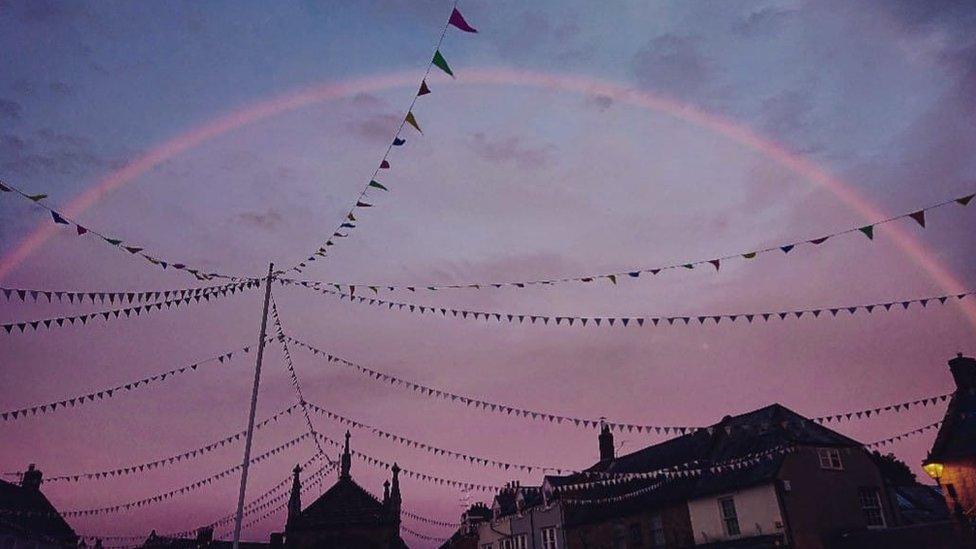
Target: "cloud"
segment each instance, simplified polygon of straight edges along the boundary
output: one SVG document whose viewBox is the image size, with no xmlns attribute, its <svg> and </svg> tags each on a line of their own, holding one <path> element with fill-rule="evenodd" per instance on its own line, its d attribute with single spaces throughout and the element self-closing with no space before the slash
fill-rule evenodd
<svg viewBox="0 0 976 549">
<path fill-rule="evenodd" d="M 77 175 L 93 170 L 116 169 L 124 165 L 124 160 L 100 154 L 88 139 L 75 135 L 44 128 L 37 130 L 30 138 L 12 134 L 6 134 L 0 137 L 4 145 L 0 151 L 0 165 L 5 171 L 19 175 Z"/>
<path fill-rule="evenodd" d="M 633 58 L 633 72 L 639 84 L 646 88 L 665 92 L 676 97 L 685 97 L 689 96 L 702 97 L 709 95 L 715 73 L 713 62 L 701 53 L 699 47 L 699 40 L 691 37 L 672 34 L 665 34 L 649 41 Z"/>
<path fill-rule="evenodd" d="M 490 138 L 478 131 L 472 137 L 470 147 L 479 157 L 490 162 L 501 163 L 512 162 L 523 168 L 539 168 L 549 163 L 555 150 L 555 146 L 549 145 L 538 147 L 533 147 L 525 144 L 520 136 L 511 136 L 503 138 Z"/>
<path fill-rule="evenodd" d="M 22 106 L 18 103 L 14 101 L 5 99 L 0 99 L 0 119 L 19 119 L 22 111 Z"/>
<path fill-rule="evenodd" d="M 602 112 L 608 110 L 613 105 L 614 101 L 612 97 L 605 95 L 588 95 L 585 100 L 585 105 L 593 107 Z"/>
<path fill-rule="evenodd" d="M 733 32 L 741 36 L 750 38 L 761 37 L 767 37 L 777 33 L 795 16 L 795 10 L 785 9 L 773 7 L 768 7 L 756 11 L 750 12 L 747 16 L 733 24 Z"/>
<path fill-rule="evenodd" d="M 385 142 L 392 140 L 394 132 L 401 119 L 395 114 L 385 113 L 383 114 L 375 114 L 369 115 L 360 121 L 354 122 L 350 122 L 347 126 L 351 132 L 367 140 Z"/>
<path fill-rule="evenodd" d="M 236 220 L 242 223 L 266 230 L 271 231 L 277 228 L 284 219 L 281 213 L 274 209 L 269 208 L 268 210 L 262 213 L 253 211 L 242 213 L 236 216 Z"/>
</svg>

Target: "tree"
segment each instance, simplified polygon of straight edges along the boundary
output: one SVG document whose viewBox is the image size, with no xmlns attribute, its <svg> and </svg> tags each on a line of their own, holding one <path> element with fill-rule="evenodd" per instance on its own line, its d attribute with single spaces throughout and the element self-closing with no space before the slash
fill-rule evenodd
<svg viewBox="0 0 976 549">
<path fill-rule="evenodd" d="M 878 467 L 884 479 L 895 486 L 903 486 L 916 484 L 917 480 L 915 475 L 907 464 L 900 460 L 891 453 L 884 455 L 875 450 L 871 455 L 872 459 Z"/>
</svg>

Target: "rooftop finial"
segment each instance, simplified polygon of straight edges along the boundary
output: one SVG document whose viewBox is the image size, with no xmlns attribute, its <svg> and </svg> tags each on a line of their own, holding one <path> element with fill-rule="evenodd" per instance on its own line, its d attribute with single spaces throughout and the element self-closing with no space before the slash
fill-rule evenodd
<svg viewBox="0 0 976 549">
<path fill-rule="evenodd" d="M 351 435 L 348 429 L 345 434 L 345 441 L 344 450 L 340 460 L 341 469 L 340 474 L 340 479 L 347 479 L 351 478 L 350 475 L 351 462 L 350 439 Z"/>
</svg>

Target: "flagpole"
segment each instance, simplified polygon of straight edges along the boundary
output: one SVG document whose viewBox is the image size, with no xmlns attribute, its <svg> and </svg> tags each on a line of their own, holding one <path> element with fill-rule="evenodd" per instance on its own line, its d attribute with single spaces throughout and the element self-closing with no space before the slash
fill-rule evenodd
<svg viewBox="0 0 976 549">
<path fill-rule="evenodd" d="M 233 549 L 239 549 L 240 536 L 243 517 L 243 512 L 254 426 L 263 355 L 266 339 L 267 322 L 273 275 L 273 263 L 270 263 L 266 284 L 266 288 L 260 334 L 252 392 L 242 470 L 238 504 L 236 513 L 233 543 Z"/>
</svg>

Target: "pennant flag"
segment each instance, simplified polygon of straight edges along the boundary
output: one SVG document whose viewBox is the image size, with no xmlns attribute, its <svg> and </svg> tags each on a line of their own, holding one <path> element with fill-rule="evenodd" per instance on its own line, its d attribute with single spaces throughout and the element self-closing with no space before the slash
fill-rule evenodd
<svg viewBox="0 0 976 549">
<path fill-rule="evenodd" d="M 386 160 L 385 159 L 381 162 L 380 167 L 380 169 L 389 169 L 390 167 L 390 163 Z M 350 219 L 353 220 L 355 219 Z"/>
<path fill-rule="evenodd" d="M 426 80 L 424 79 L 421 84 L 417 95 L 418 97 L 421 96 L 426 95 L 431 93 L 431 91 L 426 83 Z"/>
<path fill-rule="evenodd" d="M 30 196 L 26 197 L 35 202 L 45 199 L 49 195 L 43 194 L 37 194 L 35 195 L 28 195 Z"/>
<path fill-rule="evenodd" d="M 387 188 L 380 183 L 375 180 L 371 180 L 368 186 L 371 187 L 380 189 L 384 191 L 388 191 L 388 188 Z M 351 223 L 349 226 L 352 227 Z"/>
<path fill-rule="evenodd" d="M 968 205 L 975 196 L 976 198 L 976 194 L 971 194 L 969 195 L 955 200 L 956 204 L 957 203 L 964 206 Z"/>
<path fill-rule="evenodd" d="M 407 113 L 405 118 L 405 122 L 409 124 L 415 128 L 418 132 L 423 133 L 416 120 L 414 115 L 411 111 Z"/>
<path fill-rule="evenodd" d="M 788 253 L 796 246 L 791 244 L 792 245 L 788 245 L 782 246 L 780 248 L 784 253 Z"/>
<path fill-rule="evenodd" d="M 925 211 L 920 209 L 919 211 L 909 214 L 909 218 L 910 217 L 917 222 L 920 226 L 924 228 L 926 226 Z"/>
<path fill-rule="evenodd" d="M 874 225 L 869 225 L 857 229 L 861 232 L 871 240 L 873 240 L 874 232 Z"/>
<path fill-rule="evenodd" d="M 456 7 L 453 10 L 449 20 L 449 24 L 463 31 L 471 33 L 477 33 L 478 31 L 469 25 Z"/>
<path fill-rule="evenodd" d="M 51 214 L 55 223 L 60 224 L 64 224 L 66 225 L 70 223 L 65 219 L 57 212 L 52 210 Z"/>
<path fill-rule="evenodd" d="M 828 236 L 824 236 L 826 237 L 823 237 L 811 240 L 809 242 L 816 245 L 822 244 L 824 242 L 830 237 Z"/>
<path fill-rule="evenodd" d="M 405 139 L 402 139 L 398 137 L 396 137 L 393 142 L 394 147 L 395 146 L 401 146 L 405 144 Z"/>
<path fill-rule="evenodd" d="M 450 76 L 454 77 L 454 74 L 444 58 L 438 49 L 435 53 L 431 63 L 436 66 Z"/>
</svg>

